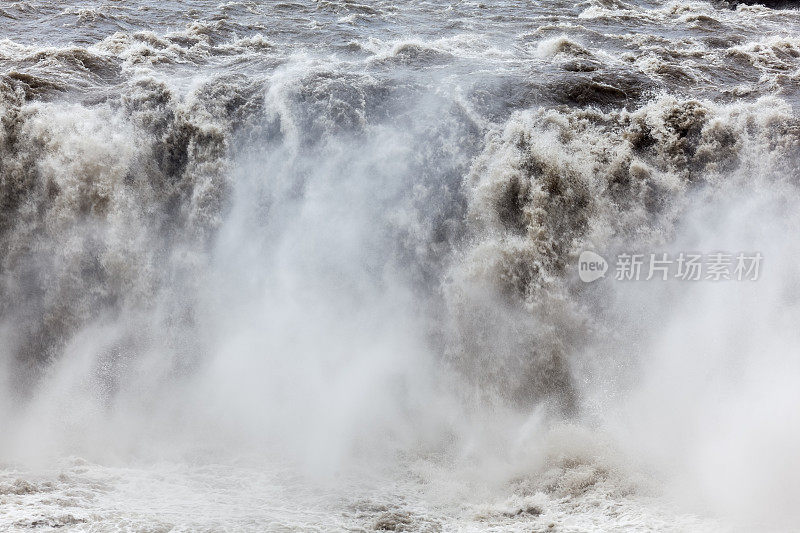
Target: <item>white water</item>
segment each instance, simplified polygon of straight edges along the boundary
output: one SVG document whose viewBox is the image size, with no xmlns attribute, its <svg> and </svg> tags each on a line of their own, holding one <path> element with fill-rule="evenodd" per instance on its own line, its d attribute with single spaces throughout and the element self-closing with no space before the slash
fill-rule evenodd
<svg viewBox="0 0 800 533">
<path fill-rule="evenodd" d="M 528 12 L 515 5 L 289 5 L 170 3 L 136 12 L 30 3 L 10 5 L 8 38 L 0 41 L 0 177 L 2 269 L 0 344 L 0 530 L 271 531 L 387 530 L 404 531 L 789 531 L 798 523 L 800 425 L 797 345 L 800 194 L 797 188 L 796 14 L 746 6 L 731 11 L 706 4 L 541 6 Z M 579 282 L 576 257 L 587 248 L 611 256 L 617 252 L 758 251 L 764 255 L 763 275 L 756 282 Z M 64 36 L 53 35 L 45 21 L 63 19 Z M 453 26 L 428 35 L 432 21 L 445 18 Z"/>
</svg>

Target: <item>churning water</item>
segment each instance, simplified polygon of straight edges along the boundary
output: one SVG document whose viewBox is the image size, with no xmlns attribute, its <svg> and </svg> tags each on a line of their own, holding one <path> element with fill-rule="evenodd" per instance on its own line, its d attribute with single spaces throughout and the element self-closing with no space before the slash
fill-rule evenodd
<svg viewBox="0 0 800 533">
<path fill-rule="evenodd" d="M 800 80 L 800 12 L 682 0 L 415 1 L 357 0 L 108 2 L 23 0 L 0 2 L 0 530 L 157 531 L 781 531 L 800 525 Z M 601 253 L 755 251 L 765 258 L 758 281 L 645 282 L 579 281 L 576 260 L 585 249 Z"/>
</svg>

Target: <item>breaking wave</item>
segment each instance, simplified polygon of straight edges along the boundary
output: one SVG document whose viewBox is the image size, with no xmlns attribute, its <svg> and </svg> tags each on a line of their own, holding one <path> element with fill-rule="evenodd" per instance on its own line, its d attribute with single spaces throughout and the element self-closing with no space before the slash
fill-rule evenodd
<svg viewBox="0 0 800 533">
<path fill-rule="evenodd" d="M 501 528 L 611 529 L 616 528 L 727 530 L 737 523 L 783 527 L 796 521 L 798 427 L 795 359 L 799 249 L 791 237 L 799 225 L 800 120 L 796 110 L 800 51 L 783 27 L 800 25 L 797 12 L 676 1 L 655 7 L 616 1 L 520 9 L 507 3 L 403 6 L 336 1 L 262 4 L 232 1 L 200 12 L 171 1 L 145 10 L 48 7 L 40 2 L 14 2 L 0 12 L 15 23 L 0 48 L 0 426 L 15 429 L 0 436 L 0 495 L 13 508 L 0 527 L 222 527 L 233 523 L 245 529 L 324 527 L 404 531 Z M 759 250 L 769 271 L 758 284 L 582 283 L 575 268 L 584 249 L 605 254 L 694 250 Z M 173 496 L 174 513 L 155 511 L 137 486 Z M 27 34 L 45 18 L 63 22 L 65 37 Z M 426 33 L 421 22 L 447 19 L 440 34 Z M 114 512 L 114 491 L 127 503 Z"/>
</svg>

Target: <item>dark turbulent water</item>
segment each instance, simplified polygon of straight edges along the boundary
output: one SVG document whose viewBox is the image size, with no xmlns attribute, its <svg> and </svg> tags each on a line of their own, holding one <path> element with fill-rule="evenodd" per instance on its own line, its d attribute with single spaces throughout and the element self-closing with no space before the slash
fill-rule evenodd
<svg viewBox="0 0 800 533">
<path fill-rule="evenodd" d="M 0 11 L 0 528 L 157 531 L 231 530 L 558 531 L 718 531 L 787 528 L 797 523 L 800 362 L 797 357 L 800 133 L 800 11 L 723 3 L 591 1 L 409 2 L 295 1 L 291 2 L 3 2 Z M 581 283 L 576 259 L 586 249 L 603 252 L 759 251 L 766 260 L 758 283 Z"/>
</svg>

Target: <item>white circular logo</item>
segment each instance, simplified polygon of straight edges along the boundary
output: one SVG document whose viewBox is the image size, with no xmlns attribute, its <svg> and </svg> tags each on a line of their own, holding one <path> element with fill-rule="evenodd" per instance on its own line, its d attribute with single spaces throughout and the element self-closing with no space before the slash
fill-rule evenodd
<svg viewBox="0 0 800 533">
<path fill-rule="evenodd" d="M 592 251 L 582 251 L 579 257 L 578 268 L 579 277 L 584 282 L 592 282 L 604 276 L 608 269 L 608 263 L 602 256 Z"/>
</svg>

